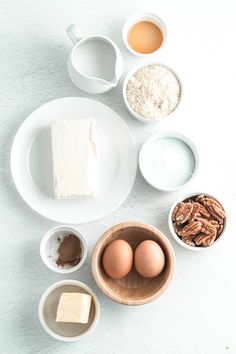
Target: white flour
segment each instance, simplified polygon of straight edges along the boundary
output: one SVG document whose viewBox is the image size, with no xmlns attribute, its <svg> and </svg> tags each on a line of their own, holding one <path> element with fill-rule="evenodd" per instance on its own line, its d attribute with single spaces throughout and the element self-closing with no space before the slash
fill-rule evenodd
<svg viewBox="0 0 236 354">
<path fill-rule="evenodd" d="M 172 112 L 177 106 L 180 100 L 181 90 L 180 84 L 174 73 L 162 65 L 156 64 L 152 64 L 143 67 L 137 70 L 128 81 L 126 94 L 128 102 L 132 109 L 139 115 L 148 120 L 157 120 L 166 116 Z"/>
</svg>

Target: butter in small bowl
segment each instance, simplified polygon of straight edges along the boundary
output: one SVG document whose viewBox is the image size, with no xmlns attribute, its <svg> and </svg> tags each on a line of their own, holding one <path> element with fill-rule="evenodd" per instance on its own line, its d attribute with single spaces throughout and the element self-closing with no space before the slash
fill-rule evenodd
<svg viewBox="0 0 236 354">
<path fill-rule="evenodd" d="M 73 342 L 80 339 L 92 331 L 96 326 L 98 322 L 100 314 L 100 306 L 97 298 L 93 291 L 85 284 L 79 281 L 73 280 L 63 280 L 53 284 L 42 294 L 38 308 L 38 313 L 40 322 L 43 328 L 49 335 L 58 340 L 66 342 Z"/>
</svg>

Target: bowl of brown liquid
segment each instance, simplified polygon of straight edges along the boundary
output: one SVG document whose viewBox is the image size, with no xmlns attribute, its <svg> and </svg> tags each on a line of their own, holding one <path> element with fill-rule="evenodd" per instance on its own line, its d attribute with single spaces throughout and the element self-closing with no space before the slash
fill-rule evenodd
<svg viewBox="0 0 236 354">
<path fill-rule="evenodd" d="M 163 46 L 166 40 L 167 34 L 166 26 L 160 17 L 153 13 L 145 12 L 140 12 L 142 13 L 137 13 L 128 18 L 123 27 L 123 40 L 126 47 L 133 55 L 141 57 L 145 56 L 149 56 L 157 53 Z"/>
</svg>

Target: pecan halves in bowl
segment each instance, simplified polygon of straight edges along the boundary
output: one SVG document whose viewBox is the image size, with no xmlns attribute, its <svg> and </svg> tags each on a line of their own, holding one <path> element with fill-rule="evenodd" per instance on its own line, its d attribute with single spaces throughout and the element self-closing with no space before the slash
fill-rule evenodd
<svg viewBox="0 0 236 354">
<path fill-rule="evenodd" d="M 222 233 L 225 225 L 226 214 L 221 204 L 213 198 L 207 195 L 200 194 L 198 195 L 193 195 L 178 203 L 175 207 L 172 214 L 172 221 L 174 230 L 178 237 L 185 243 L 193 247 L 210 247 Z"/>
</svg>

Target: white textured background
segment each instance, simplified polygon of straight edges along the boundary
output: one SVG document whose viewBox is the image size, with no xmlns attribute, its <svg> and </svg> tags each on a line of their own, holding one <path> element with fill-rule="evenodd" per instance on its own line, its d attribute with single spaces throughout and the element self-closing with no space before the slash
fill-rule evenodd
<svg viewBox="0 0 236 354">
<path fill-rule="evenodd" d="M 69 0 L 0 0 L 0 193 L 0 350 L 1 354 L 24 353 L 110 353 L 207 354 L 236 353 L 236 214 L 235 133 L 234 124 L 236 117 L 236 59 L 235 40 L 236 28 L 234 0 L 217 1 L 159 0 L 118 0 Z M 39 323 L 37 315 L 37 307 L 40 295 L 51 283 L 67 277 L 50 272 L 41 262 L 39 255 L 39 243 L 44 233 L 55 224 L 33 213 L 24 203 L 16 191 L 11 178 L 9 164 L 11 143 L 18 127 L 33 110 L 45 102 L 64 96 L 81 96 L 95 98 L 108 105 L 120 114 L 130 127 L 139 146 L 152 134 L 160 129 L 176 129 L 194 139 L 198 145 L 200 156 L 200 167 L 196 180 L 185 190 L 172 194 L 159 193 L 147 185 L 138 172 L 134 188 L 126 201 L 116 212 L 96 222 L 78 226 L 85 235 L 91 248 L 87 264 L 73 276 L 85 282 L 95 290 L 101 303 L 101 317 L 98 327 L 91 335 L 77 343 L 67 344 L 55 341 L 44 332 Z M 174 114 L 161 125 L 146 126 L 132 119 L 125 109 L 122 99 L 121 86 L 101 96 L 94 97 L 81 93 L 69 80 L 66 70 L 66 58 L 72 46 L 65 33 L 66 26 L 74 22 L 79 23 L 85 34 L 104 34 L 116 41 L 124 54 L 125 72 L 137 62 L 124 48 L 121 39 L 121 28 L 125 19 L 134 12 L 143 9 L 151 9 L 161 16 L 167 25 L 168 37 L 165 47 L 156 59 L 171 66 L 178 72 L 183 81 L 184 93 L 182 103 Z M 136 308 L 125 307 L 112 302 L 102 295 L 92 280 L 90 268 L 90 258 L 94 244 L 104 230 L 116 223 L 131 219 L 136 219 L 153 224 L 165 232 L 174 246 L 177 262 L 176 273 L 169 289 L 160 299 L 149 305 Z M 172 240 L 167 228 L 167 213 L 174 200 L 190 191 L 203 191 L 220 194 L 228 210 L 228 229 L 222 241 L 207 252 L 195 254 L 184 250 Z"/>
</svg>

